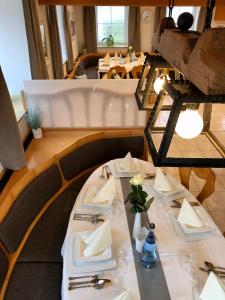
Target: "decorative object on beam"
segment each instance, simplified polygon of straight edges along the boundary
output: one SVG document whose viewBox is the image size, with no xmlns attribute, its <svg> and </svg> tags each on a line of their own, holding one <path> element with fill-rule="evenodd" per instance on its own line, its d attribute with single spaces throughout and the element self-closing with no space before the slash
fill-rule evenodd
<svg viewBox="0 0 225 300">
<path fill-rule="evenodd" d="M 178 81 L 170 82 L 166 80 L 164 90 L 161 90 L 158 96 L 149 118 L 145 131 L 147 142 L 152 159 L 155 166 L 186 167 L 225 167 L 225 144 L 219 140 L 218 136 L 212 131 L 210 126 L 211 120 L 211 115 L 213 110 L 213 106 L 217 104 L 225 104 L 225 95 L 206 95 L 199 90 L 194 86 L 188 83 Z M 173 149 L 173 143 L 180 142 L 180 138 L 175 132 L 186 138 L 192 138 L 200 133 L 200 135 L 191 142 L 200 144 L 204 140 L 208 143 L 202 151 L 206 151 L 206 156 L 203 152 L 197 157 L 185 157 L 185 148 L 182 157 L 174 157 L 172 149 Z M 166 93 L 171 97 L 173 102 L 169 109 L 168 108 L 169 115 L 165 126 L 157 126 L 156 124 L 165 100 Z M 201 104 L 203 107 L 203 121 L 197 109 Z M 214 149 L 212 157 L 208 157 L 210 151 L 206 148 Z M 185 143 L 188 146 L 190 142 Z M 157 144 L 161 138 L 161 142 Z"/>
</svg>

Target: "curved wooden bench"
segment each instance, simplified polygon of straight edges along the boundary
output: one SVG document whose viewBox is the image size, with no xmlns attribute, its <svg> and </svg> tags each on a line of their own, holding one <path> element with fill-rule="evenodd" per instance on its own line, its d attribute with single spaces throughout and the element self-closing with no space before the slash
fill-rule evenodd
<svg viewBox="0 0 225 300">
<path fill-rule="evenodd" d="M 13 188 L 7 196 L 0 207 L 0 266 L 0 299 L 12 299 L 19 298 L 24 300 L 33 299 L 60 299 L 62 267 L 62 259 L 60 253 L 68 222 L 70 213 L 80 190 L 90 173 L 99 166 L 109 160 L 125 156 L 129 150 L 133 156 L 145 159 L 145 145 L 142 130 L 127 131 L 121 131 L 101 132 L 89 135 L 78 140 L 72 145 L 45 163 L 28 172 Z"/>
</svg>

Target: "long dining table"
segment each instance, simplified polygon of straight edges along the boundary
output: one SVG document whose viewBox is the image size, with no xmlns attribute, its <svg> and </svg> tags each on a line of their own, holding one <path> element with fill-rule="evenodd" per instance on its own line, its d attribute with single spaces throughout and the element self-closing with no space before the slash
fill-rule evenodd
<svg viewBox="0 0 225 300">
<path fill-rule="evenodd" d="M 116 190 L 116 197 L 111 210 L 104 214 L 104 220 L 109 219 L 112 231 L 112 247 L 113 259 L 109 267 L 102 271 L 95 270 L 89 271 L 88 264 L 84 266 L 86 274 L 82 266 L 76 266 L 74 263 L 74 244 L 73 237 L 77 232 L 92 231 L 96 229 L 99 225 L 73 219 L 75 212 L 102 212 L 97 209 L 88 209 L 83 207 L 83 198 L 89 186 L 102 186 L 107 179 L 102 177 L 102 167 L 100 167 L 93 172 L 84 185 L 75 201 L 70 217 L 67 231 L 62 249 L 63 264 L 62 295 L 62 300 L 89 300 L 93 299 L 100 300 L 112 300 L 124 290 L 128 290 L 132 300 L 146 299 L 153 300 L 165 300 L 169 299 L 176 300 L 185 300 L 198 299 L 199 293 L 203 286 L 208 276 L 206 272 L 200 272 L 199 267 L 204 265 L 204 261 L 209 261 L 217 265 L 225 267 L 225 239 L 211 218 L 205 210 L 204 212 L 214 230 L 210 235 L 195 235 L 190 238 L 183 236 L 176 225 L 173 217 L 174 213 L 177 208 L 170 208 L 171 201 L 173 200 L 173 195 L 168 196 L 163 196 L 154 190 L 153 179 L 145 179 L 142 189 L 146 190 L 150 197 L 153 195 L 155 199 L 147 213 L 149 220 L 155 224 L 155 232 L 159 261 L 156 266 L 147 272 L 138 260 L 139 253 L 135 251 L 135 245 L 131 235 L 129 211 L 124 203 L 128 192 L 129 178 L 123 174 L 117 174 L 115 167 L 115 159 L 107 163 L 111 172 L 115 178 Z M 80 276 L 85 274 L 89 275 L 99 273 L 101 278 L 107 278 L 111 280 L 111 284 L 102 289 L 98 290 L 91 287 L 68 290 L 70 276 Z M 155 173 L 155 168 L 151 163 L 136 159 L 139 169 L 140 174 Z M 180 188 L 182 187 L 182 191 L 179 197 L 184 197 L 189 201 L 196 201 L 196 198 L 178 182 L 172 177 L 174 183 Z"/>
</svg>

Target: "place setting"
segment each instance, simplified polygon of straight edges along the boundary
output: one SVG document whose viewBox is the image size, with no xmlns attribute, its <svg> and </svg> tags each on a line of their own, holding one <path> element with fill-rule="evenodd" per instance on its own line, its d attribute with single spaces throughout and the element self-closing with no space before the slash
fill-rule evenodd
<svg viewBox="0 0 225 300">
<path fill-rule="evenodd" d="M 169 202 L 167 201 L 178 199 L 186 195 L 188 195 L 188 191 L 178 182 L 177 182 L 175 178 L 169 175 L 164 172 L 159 168 L 157 168 L 156 171 L 155 175 L 153 174 L 147 174 L 143 186 L 146 186 L 145 187 L 156 195 L 158 199 L 162 200 L 165 203 Z"/>
<path fill-rule="evenodd" d="M 132 177 L 136 174 L 141 172 L 141 166 L 139 160 L 135 158 L 133 158 L 130 152 L 128 152 L 125 157 L 113 160 L 114 161 L 110 161 L 109 166 L 110 164 L 110 169 L 112 170 L 112 174 L 117 178 L 126 177 Z"/>
<path fill-rule="evenodd" d="M 189 201 L 188 198 L 183 198 L 178 201 L 172 201 L 168 207 L 168 213 L 171 221 L 175 230 L 179 236 L 181 238 L 185 240 L 190 241 L 220 236 L 221 235 L 216 226 L 214 222 L 201 205 L 197 201 L 193 201 L 193 196 Z"/>
</svg>

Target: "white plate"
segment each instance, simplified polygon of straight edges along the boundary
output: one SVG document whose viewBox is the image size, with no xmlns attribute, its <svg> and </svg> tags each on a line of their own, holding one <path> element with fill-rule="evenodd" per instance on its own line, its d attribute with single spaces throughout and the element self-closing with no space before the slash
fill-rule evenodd
<svg viewBox="0 0 225 300">
<path fill-rule="evenodd" d="M 203 207 L 199 206 L 200 207 L 193 207 L 193 208 L 199 217 L 204 226 L 200 227 L 191 227 L 185 224 L 178 222 L 181 228 L 185 234 L 203 233 L 210 232 L 215 230 L 215 228 L 210 220 L 206 214 Z"/>
<path fill-rule="evenodd" d="M 117 172 L 122 173 L 127 173 L 131 174 L 129 173 L 133 174 L 137 173 L 139 169 L 139 166 L 137 161 L 133 160 L 133 164 L 134 163 L 132 168 L 129 171 L 124 169 L 121 167 L 121 163 L 122 159 L 116 159 L 114 163 L 115 163 L 115 168 Z"/>
<path fill-rule="evenodd" d="M 172 216 L 175 218 L 176 222 L 179 226 L 183 232 L 184 234 L 189 235 L 205 233 L 208 233 L 216 230 L 215 225 L 205 211 L 203 207 L 199 206 L 200 207 L 193 207 L 193 208 L 196 212 L 200 218 L 204 226 L 200 227 L 191 227 L 185 224 L 178 222 L 177 220 L 179 213 L 180 210 L 175 208 L 171 208 L 170 210 L 174 212 L 173 213 Z"/>
<path fill-rule="evenodd" d="M 105 261 L 101 261 L 91 262 L 92 263 L 77 265 L 79 264 L 74 263 L 73 256 L 74 248 L 73 250 L 74 235 L 77 233 L 72 233 L 68 236 L 67 245 L 67 253 L 66 251 L 67 263 L 68 275 L 73 274 L 75 275 L 88 273 L 89 274 L 102 271 L 114 269 L 116 266 L 116 260 L 113 256 L 111 259 Z"/>
<path fill-rule="evenodd" d="M 79 264 L 84 263 L 88 263 L 92 262 L 108 260 L 112 258 L 112 251 L 111 246 L 109 247 L 99 254 L 94 256 L 88 257 L 83 256 L 83 252 L 85 248 L 85 243 L 83 242 L 83 238 L 85 238 L 89 236 L 92 232 L 79 232 L 74 235 L 73 252 L 73 259 L 74 263 Z"/>
<path fill-rule="evenodd" d="M 178 183 L 176 179 L 169 175 L 166 175 L 167 178 L 170 182 L 173 188 L 173 190 L 171 191 L 164 191 L 156 190 L 156 192 L 160 194 L 162 196 L 173 196 L 184 191 L 185 190 L 184 186 L 182 186 L 179 182 Z M 154 184 L 153 182 L 153 186 L 154 188 Z"/>
<path fill-rule="evenodd" d="M 107 209 L 111 208 L 113 200 L 115 200 L 112 198 L 111 200 L 103 202 L 100 202 L 96 203 L 92 202 L 92 200 L 96 195 L 100 189 L 101 187 L 93 185 L 89 185 L 83 197 L 83 201 L 82 201 L 84 206 L 89 207 L 102 208 Z"/>
</svg>

